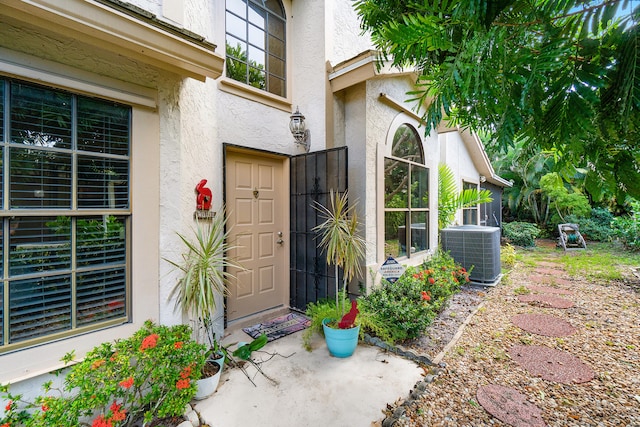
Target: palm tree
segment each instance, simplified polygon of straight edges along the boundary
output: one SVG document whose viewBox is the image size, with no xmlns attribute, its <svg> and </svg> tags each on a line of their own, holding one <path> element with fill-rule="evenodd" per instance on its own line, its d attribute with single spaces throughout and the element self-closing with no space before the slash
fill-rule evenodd
<svg viewBox="0 0 640 427">
<path fill-rule="evenodd" d="M 461 209 L 484 203 L 488 203 L 492 201 L 491 193 L 489 190 L 465 189 L 459 193 L 456 183 L 456 178 L 448 165 L 441 163 L 439 167 L 438 192 L 438 223 L 439 229 L 445 228 L 453 222 L 456 212 Z"/>
</svg>

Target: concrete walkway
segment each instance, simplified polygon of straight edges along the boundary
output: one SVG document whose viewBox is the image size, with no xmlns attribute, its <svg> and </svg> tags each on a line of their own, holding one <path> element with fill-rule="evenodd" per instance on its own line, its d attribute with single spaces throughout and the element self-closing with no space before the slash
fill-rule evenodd
<svg viewBox="0 0 640 427">
<path fill-rule="evenodd" d="M 267 353 L 254 353 L 256 360 L 264 360 L 260 367 L 274 382 L 269 381 L 248 364 L 247 370 L 256 385 L 255 387 L 240 369 L 226 367 L 216 393 L 209 398 L 198 402 L 195 407 L 204 422 L 213 427 L 259 426 L 298 427 L 351 427 L 370 426 L 372 422 L 381 420 L 385 415 L 381 412 L 386 405 L 406 396 L 416 383 L 422 379 L 423 370 L 413 362 L 384 352 L 377 348 L 360 343 L 352 357 L 341 360 L 330 356 L 322 337 L 316 336 L 313 342 L 314 351 L 308 353 L 302 346 L 302 331 L 266 344 L 263 350 Z M 224 340 L 225 344 L 241 341 L 247 342 L 252 339 L 240 330 Z M 272 359 L 268 353 L 276 355 Z"/>
</svg>

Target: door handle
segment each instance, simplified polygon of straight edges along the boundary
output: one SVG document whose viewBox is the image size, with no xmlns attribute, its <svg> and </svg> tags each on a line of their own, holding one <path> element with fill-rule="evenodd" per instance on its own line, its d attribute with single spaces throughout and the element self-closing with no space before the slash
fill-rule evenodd
<svg viewBox="0 0 640 427">
<path fill-rule="evenodd" d="M 282 238 L 283 234 L 280 230 L 277 234 L 278 236 L 278 240 L 276 242 L 277 244 L 282 245 L 284 244 L 284 240 Z"/>
</svg>

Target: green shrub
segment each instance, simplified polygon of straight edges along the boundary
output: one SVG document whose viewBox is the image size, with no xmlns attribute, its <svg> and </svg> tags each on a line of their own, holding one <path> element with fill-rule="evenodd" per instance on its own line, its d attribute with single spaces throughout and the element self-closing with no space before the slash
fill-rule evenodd
<svg viewBox="0 0 640 427">
<path fill-rule="evenodd" d="M 308 303 L 305 315 L 306 314 L 311 320 L 310 324 L 305 330 L 302 336 L 303 341 L 303 345 L 307 351 L 311 351 L 311 340 L 315 332 L 323 335 L 323 327 L 322 322 L 325 318 L 334 319 L 338 319 L 340 316 L 340 312 L 336 307 L 336 299 L 332 298 L 326 298 L 314 303 Z M 351 305 L 348 299 L 342 291 L 338 296 L 339 304 L 346 306 Z M 359 324 L 360 316 L 357 316 L 356 323 Z"/>
<path fill-rule="evenodd" d="M 540 233 L 540 229 L 535 224 L 515 221 L 503 224 L 503 235 L 511 244 L 524 247 L 531 247 L 535 246 L 535 239 Z"/>
<path fill-rule="evenodd" d="M 607 209 L 599 208 L 592 209 L 590 218 L 579 217 L 575 215 L 569 215 L 565 217 L 566 223 L 573 223 L 578 225 L 581 234 L 586 240 L 606 242 L 610 240 L 612 232 L 611 224 L 613 220 L 613 216 Z"/>
<path fill-rule="evenodd" d="M 418 268 L 414 267 L 408 267 L 402 277 L 393 283 L 385 281 L 370 293 L 360 299 L 361 314 L 365 313 L 368 325 L 363 323 L 362 328 L 387 341 L 401 341 L 406 339 L 415 338 L 422 334 L 451 296 L 460 289 L 461 284 L 468 281 L 468 274 L 465 269 L 456 264 L 448 254 L 440 252 Z"/>
<path fill-rule="evenodd" d="M 640 201 L 634 201 L 631 202 L 632 213 L 629 216 L 615 217 L 612 223 L 612 234 L 628 249 L 634 251 L 640 251 Z"/>
</svg>

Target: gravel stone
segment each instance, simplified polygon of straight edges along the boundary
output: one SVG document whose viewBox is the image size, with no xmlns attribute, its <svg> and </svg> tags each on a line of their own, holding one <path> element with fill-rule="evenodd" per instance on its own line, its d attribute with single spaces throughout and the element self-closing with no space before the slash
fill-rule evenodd
<svg viewBox="0 0 640 427">
<path fill-rule="evenodd" d="M 527 401 L 538 407 L 546 424 L 555 427 L 640 427 L 640 335 L 638 331 L 638 315 L 640 307 L 640 280 L 626 267 L 619 267 L 624 279 L 609 282 L 591 281 L 579 275 L 547 276 L 545 283 L 554 286 L 564 281 L 575 294 L 572 298 L 578 304 L 574 307 L 560 310 L 539 304 L 532 306 L 518 302 L 516 289 L 532 284 L 533 267 L 519 260 L 498 285 L 475 294 L 477 301 L 465 300 L 467 313 L 473 312 L 482 304 L 464 328 L 458 341 L 448 349 L 439 365 L 439 372 L 428 372 L 435 375 L 421 398 L 408 407 L 401 420 L 394 420 L 395 426 L 480 427 L 504 427 L 509 425 L 488 413 L 478 401 L 477 389 L 490 383 L 511 388 L 528 397 Z M 590 382 L 565 384 L 535 376 L 512 360 L 509 351 L 512 347 L 523 345 L 543 346 L 570 353 L 596 373 Z M 562 319 L 579 329 L 577 333 L 559 338 L 528 333 L 510 322 L 513 317 L 522 314 L 548 314 Z M 467 316 L 457 315 L 454 323 L 442 322 L 434 325 L 426 332 L 431 336 L 454 336 Z M 423 352 L 435 357 L 450 341 L 443 339 L 436 344 L 430 341 Z M 564 252 L 559 250 L 550 255 L 544 262 L 560 263 Z M 395 408 L 393 404 L 385 413 L 390 416 Z M 417 339 L 416 352 L 421 353 Z"/>
</svg>

